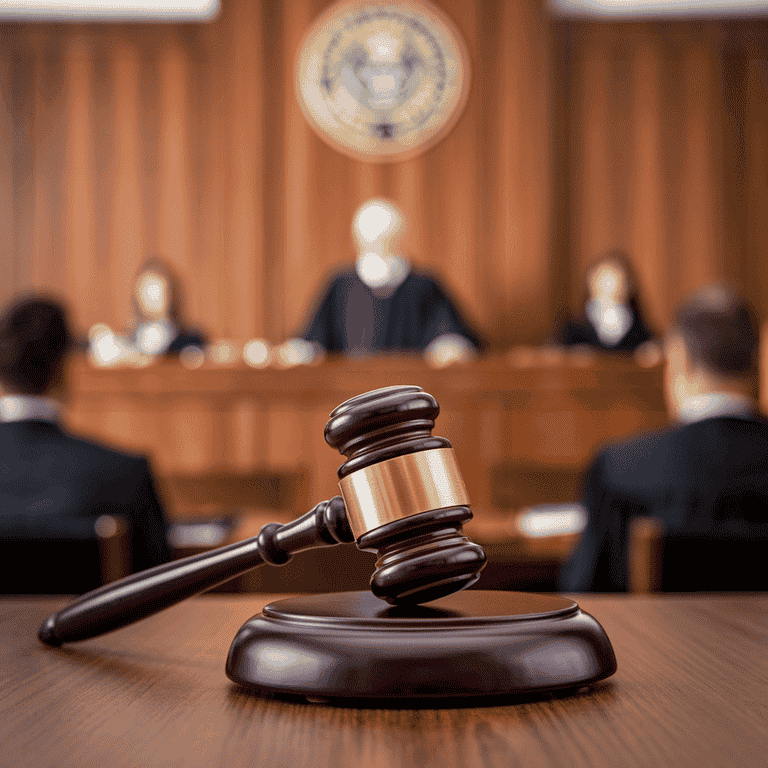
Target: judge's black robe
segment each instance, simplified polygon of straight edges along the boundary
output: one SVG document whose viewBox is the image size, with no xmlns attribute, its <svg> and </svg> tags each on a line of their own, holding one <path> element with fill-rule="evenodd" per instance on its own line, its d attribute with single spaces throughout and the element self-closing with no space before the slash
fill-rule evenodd
<svg viewBox="0 0 768 768">
<path fill-rule="evenodd" d="M 386 350 L 422 351 L 436 338 L 444 334 L 457 334 L 467 338 L 476 348 L 481 345 L 480 339 L 461 316 L 458 310 L 436 280 L 428 275 L 412 271 L 390 296 L 383 298 L 376 295 L 360 278 L 352 268 L 339 274 L 332 281 L 303 338 L 317 343 L 329 352 L 342 352 L 353 355 Z"/>
</svg>

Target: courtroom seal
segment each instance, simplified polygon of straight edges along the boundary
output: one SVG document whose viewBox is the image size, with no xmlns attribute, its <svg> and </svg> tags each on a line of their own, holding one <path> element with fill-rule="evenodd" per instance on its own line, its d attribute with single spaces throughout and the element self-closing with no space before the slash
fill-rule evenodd
<svg viewBox="0 0 768 768">
<path fill-rule="evenodd" d="M 424 1 L 396 0 L 374 3 L 342 1 L 332 6 L 312 24 L 299 50 L 296 68 L 296 85 L 299 102 L 306 119 L 323 140 L 346 155 L 371 162 L 393 162 L 408 159 L 429 149 L 449 132 L 458 120 L 467 101 L 470 79 L 469 58 L 461 35 L 449 18 L 433 5 Z"/>
</svg>

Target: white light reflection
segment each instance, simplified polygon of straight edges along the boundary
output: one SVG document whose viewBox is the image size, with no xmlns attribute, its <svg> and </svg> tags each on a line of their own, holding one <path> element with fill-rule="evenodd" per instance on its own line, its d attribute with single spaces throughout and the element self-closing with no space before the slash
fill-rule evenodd
<svg viewBox="0 0 768 768">
<path fill-rule="evenodd" d="M 248 365 L 255 368 L 263 368 L 268 366 L 272 357 L 272 351 L 269 344 L 265 340 L 256 338 L 251 340 L 245 344 L 243 351 L 243 358 Z"/>
<path fill-rule="evenodd" d="M 127 21 L 205 21 L 213 19 L 218 13 L 220 8 L 220 0 L 0 0 L 0 20 L 46 21 L 108 21 L 112 20 Z"/>
<path fill-rule="evenodd" d="M 549 684 L 555 684 L 582 680 L 588 677 L 596 671 L 594 662 L 590 654 L 586 652 L 584 648 L 567 640 L 551 639 L 538 645 L 534 645 L 529 649 L 520 654 L 520 663 L 533 677 Z"/>
<path fill-rule="evenodd" d="M 141 351 L 147 354 L 154 355 L 161 354 L 167 350 L 172 341 L 172 332 L 169 323 L 161 321 L 143 324 L 137 329 L 137 348 Z"/>
<path fill-rule="evenodd" d="M 576 504 L 554 504 L 552 505 L 540 505 L 523 510 L 518 519 L 518 526 L 522 533 L 530 537 L 539 537 L 574 534 L 582 532 L 586 526 L 587 518 L 586 511 L 582 505 Z"/>
<path fill-rule="evenodd" d="M 467 362 L 476 356 L 474 348 L 466 337 L 455 334 L 443 334 L 432 341 L 424 351 L 425 362 L 432 368 L 439 369 L 453 365 Z"/>
<path fill-rule="evenodd" d="M 278 683 L 288 682 L 294 685 L 309 684 L 319 680 L 324 671 L 333 665 L 333 660 L 325 654 L 315 651 L 310 655 L 288 645 L 284 646 L 273 642 L 269 645 L 260 649 L 256 662 L 258 668 L 257 675 L 263 682 Z"/>
<path fill-rule="evenodd" d="M 735 16 L 764 15 L 768 14 L 768 0 L 548 0 L 555 11 L 570 16 L 587 16 L 625 18 L 679 17 L 716 16 L 716 17 Z"/>
<path fill-rule="evenodd" d="M 326 353 L 319 344 L 299 338 L 292 338 L 285 342 L 277 348 L 276 353 L 272 358 L 272 362 L 279 368 L 290 368 L 299 365 L 315 365 L 322 361 Z"/>
<path fill-rule="evenodd" d="M 208 352 L 211 361 L 216 364 L 221 365 L 231 365 L 239 361 L 241 352 L 239 346 L 233 342 L 225 340 L 221 340 L 210 347 Z"/>
<path fill-rule="evenodd" d="M 114 333 L 107 324 L 96 324 L 89 329 L 89 357 L 93 365 L 97 367 L 114 367 L 122 365 L 129 365 L 137 367 L 144 367 L 152 362 L 152 357 L 142 353 L 124 338 Z"/>
<path fill-rule="evenodd" d="M 118 363 L 122 358 L 124 354 L 124 345 L 119 343 L 111 329 L 106 324 L 97 324 L 92 326 L 89 332 L 89 346 L 92 359 L 95 365 L 100 366 L 105 366 Z"/>
</svg>

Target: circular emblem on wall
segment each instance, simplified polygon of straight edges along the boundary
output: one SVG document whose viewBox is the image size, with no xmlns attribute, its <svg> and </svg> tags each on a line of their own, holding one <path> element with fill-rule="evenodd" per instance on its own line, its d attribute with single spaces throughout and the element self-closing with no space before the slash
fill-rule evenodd
<svg viewBox="0 0 768 768">
<path fill-rule="evenodd" d="M 297 63 L 297 92 L 302 111 L 310 124 L 324 140 L 340 151 L 358 159 L 376 162 L 392 162 L 410 158 L 431 147 L 448 133 L 460 117 L 468 95 L 470 76 L 469 58 L 461 35 L 449 18 L 430 3 L 393 0 L 389 2 L 340 2 L 333 5 L 313 23 L 300 48 Z"/>
</svg>

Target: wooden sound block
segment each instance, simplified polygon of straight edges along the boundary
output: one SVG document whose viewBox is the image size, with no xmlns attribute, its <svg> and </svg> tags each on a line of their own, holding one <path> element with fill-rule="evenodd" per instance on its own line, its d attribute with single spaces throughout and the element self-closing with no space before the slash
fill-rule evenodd
<svg viewBox="0 0 768 768">
<path fill-rule="evenodd" d="M 234 639 L 227 660 L 226 674 L 237 684 L 264 694 L 302 695 L 312 699 L 377 699 L 386 707 L 408 700 L 510 695 L 580 687 L 612 675 L 617 667 L 612 647 L 601 625 L 572 600 L 557 596 L 516 592 L 471 590 L 459 592 L 421 606 L 391 606 L 366 591 L 289 598 L 268 604 L 261 613 L 246 622 Z"/>
</svg>

